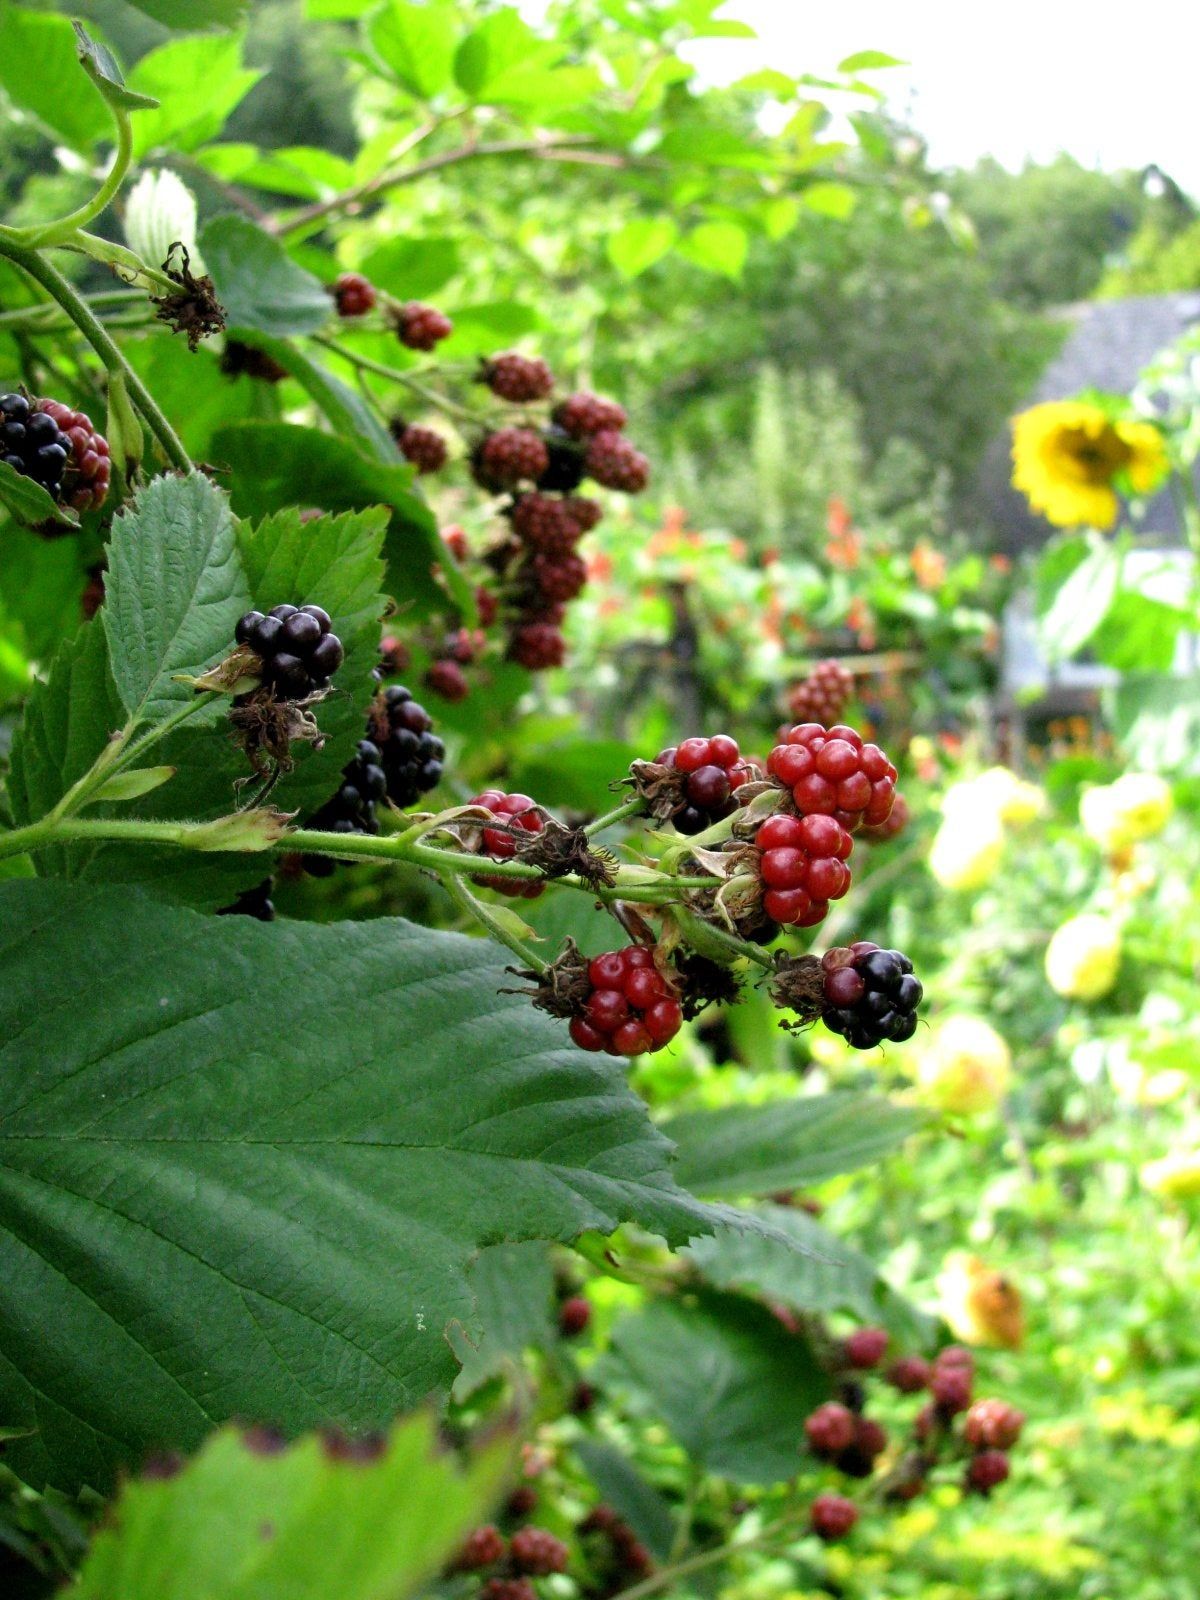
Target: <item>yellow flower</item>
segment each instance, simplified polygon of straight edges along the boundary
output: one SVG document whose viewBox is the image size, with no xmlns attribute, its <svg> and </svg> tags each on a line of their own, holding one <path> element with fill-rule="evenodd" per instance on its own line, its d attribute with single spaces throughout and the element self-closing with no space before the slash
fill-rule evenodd
<svg viewBox="0 0 1200 1600">
<path fill-rule="evenodd" d="M 938 883 L 951 890 L 969 890 L 983 888 L 993 879 L 1000 867 L 1004 849 L 1004 837 L 998 816 L 985 816 L 974 818 L 953 809 L 945 818 L 933 840 L 929 858 L 930 871 Z"/>
<path fill-rule="evenodd" d="M 1109 853 L 1117 852 L 1136 842 L 1153 836 L 1162 831 L 1173 811 L 1173 795 L 1168 782 L 1154 774 L 1131 772 L 1124 774 L 1112 784 L 1085 790 L 1080 801 L 1080 821 L 1085 832 Z"/>
<path fill-rule="evenodd" d="M 1070 918 L 1055 931 L 1045 952 L 1045 969 L 1048 981 L 1056 993 L 1068 998 L 1091 1000 L 1099 998 L 1111 989 L 1116 979 L 1121 953 L 1120 934 L 1117 925 L 1104 917 L 1089 913 Z"/>
<path fill-rule="evenodd" d="M 1056 525 L 1110 528 L 1119 512 L 1114 481 L 1123 474 L 1138 493 L 1154 488 L 1166 471 L 1167 463 L 1163 437 L 1153 423 L 1111 420 L 1099 407 L 1083 401 L 1053 401 L 1035 406 L 1013 418 L 1013 486 L 1025 494 L 1032 508 Z"/>
<path fill-rule="evenodd" d="M 944 1111 L 964 1115 L 994 1110 L 1003 1099 L 1011 1079 L 1011 1054 L 1004 1038 L 983 1018 L 969 1015 L 949 1016 L 937 1026 L 931 1039 L 917 1059 L 916 1070 L 918 1090 L 922 1099 Z"/>
<path fill-rule="evenodd" d="M 1174 1199 L 1194 1197 L 1200 1194 L 1200 1149 L 1173 1153 L 1148 1163 L 1141 1168 L 1140 1179 L 1143 1186 L 1152 1192 Z"/>
<path fill-rule="evenodd" d="M 968 1343 L 1018 1348 L 1024 1338 L 1024 1317 L 1020 1292 L 1011 1280 L 975 1256 L 956 1251 L 946 1258 L 937 1281 L 942 1314 L 956 1337 Z"/>
</svg>

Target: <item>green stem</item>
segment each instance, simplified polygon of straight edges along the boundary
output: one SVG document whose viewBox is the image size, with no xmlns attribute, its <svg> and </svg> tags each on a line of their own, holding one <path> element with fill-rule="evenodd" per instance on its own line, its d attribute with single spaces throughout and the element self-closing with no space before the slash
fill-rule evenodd
<svg viewBox="0 0 1200 1600">
<path fill-rule="evenodd" d="M 76 230 L 83 227 L 103 212 L 117 193 L 129 167 L 132 155 L 132 128 L 130 114 L 110 102 L 110 107 L 117 129 L 117 144 L 112 165 L 103 183 L 91 200 L 57 222 L 35 229 L 19 230 L 25 243 L 32 248 L 44 248 L 63 242 Z"/>
<path fill-rule="evenodd" d="M 46 822 L 57 822 L 82 810 L 112 777 L 131 766 L 168 733 L 194 715 L 217 696 L 208 691 L 186 702 L 168 717 L 153 726 L 139 739 L 129 742 L 137 721 L 132 721 L 111 740 L 92 767 L 66 792 L 46 817 Z"/>
<path fill-rule="evenodd" d="M 644 809 L 644 803 L 640 798 L 636 797 L 624 802 L 619 806 L 597 818 L 584 829 L 586 836 L 591 837 L 625 820 L 641 815 Z"/>
<path fill-rule="evenodd" d="M 65 278 L 39 253 L 12 241 L 10 237 L 0 234 L 0 254 L 11 260 L 43 287 L 68 315 L 100 358 L 109 374 L 123 377 L 128 392 L 158 440 L 168 460 L 181 472 L 191 472 L 192 464 L 179 438 L 149 391 L 91 309 Z"/>
<path fill-rule="evenodd" d="M 527 945 L 504 925 L 503 921 L 495 916 L 492 910 L 471 893 L 461 879 L 449 873 L 439 874 L 444 889 L 456 904 L 485 928 L 492 937 L 507 947 L 531 970 L 539 974 L 544 973 L 547 964 Z"/>
<path fill-rule="evenodd" d="M 640 1600 L 678 1582 L 678 1580 L 717 1564 L 744 1551 L 749 1551 L 772 1541 L 788 1529 L 790 1519 L 781 1519 L 767 1525 L 757 1534 L 741 1541 L 731 1541 L 661 1568 L 642 1581 L 618 1593 L 615 1600 Z"/>
<path fill-rule="evenodd" d="M 406 387 L 430 404 L 457 420 L 478 423 L 482 421 L 480 414 L 470 408 L 439 394 L 410 374 L 388 366 L 348 349 L 329 336 L 314 334 L 314 340 L 358 369 Z"/>
</svg>

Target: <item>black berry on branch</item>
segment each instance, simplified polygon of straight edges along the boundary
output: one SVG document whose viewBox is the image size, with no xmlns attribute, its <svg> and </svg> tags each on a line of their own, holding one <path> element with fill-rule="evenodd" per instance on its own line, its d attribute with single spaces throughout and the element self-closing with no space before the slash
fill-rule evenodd
<svg viewBox="0 0 1200 1600">
<path fill-rule="evenodd" d="M 737 742 L 728 735 L 720 734 L 710 737 L 692 737 L 659 753 L 654 765 L 668 768 L 684 777 L 677 804 L 668 817 L 677 831 L 689 837 L 699 833 L 737 810 L 736 790 L 758 776 L 757 770 L 743 759 Z"/>
<path fill-rule="evenodd" d="M 617 403 L 588 392 L 578 392 L 565 398 L 555 406 L 551 414 L 552 420 L 564 433 L 577 440 L 582 440 L 600 432 L 618 432 L 624 428 L 627 418 L 624 408 Z"/>
<path fill-rule="evenodd" d="M 851 833 L 861 824 L 875 826 L 887 820 L 893 804 L 897 771 L 877 745 L 865 743 L 855 730 L 839 723 L 828 728 L 816 722 L 795 725 L 782 742 L 772 749 L 766 766 L 769 774 L 790 791 L 798 815 L 832 815 Z"/>
<path fill-rule="evenodd" d="M 536 588 L 541 595 L 553 601 L 568 602 L 576 598 L 586 585 L 588 576 L 586 563 L 577 554 L 553 555 L 538 553 L 530 565 L 530 572 Z"/>
<path fill-rule="evenodd" d="M 559 627 L 550 623 L 537 622 L 523 624 L 515 629 L 510 639 L 507 654 L 512 661 L 530 671 L 539 671 L 562 666 L 566 653 L 566 642 Z"/>
<path fill-rule="evenodd" d="M 445 465 L 447 458 L 447 447 L 445 439 L 435 430 L 419 425 L 397 422 L 392 425 L 393 436 L 400 451 L 406 460 L 415 465 L 419 474 L 428 474 L 438 471 Z"/>
<path fill-rule="evenodd" d="M 896 950 L 883 950 L 867 941 L 859 941 L 849 947 L 840 947 L 826 952 L 821 961 L 825 1002 L 822 1020 L 827 1028 L 845 1038 L 854 1049 L 871 1049 L 886 1041 L 901 1043 L 912 1037 L 917 1028 L 917 1008 L 924 996 L 921 982 L 913 976 L 911 959 Z"/>
<path fill-rule="evenodd" d="M 256 611 L 247 612 L 239 621 L 235 631 L 236 643 L 249 647 L 262 659 L 262 683 L 270 687 L 279 700 L 301 700 L 328 687 L 330 677 L 343 664 L 344 652 L 340 639 L 330 631 L 330 617 L 321 607 L 314 605 L 295 606 L 284 603 L 265 615 Z"/>
<path fill-rule="evenodd" d="M 528 358 L 515 352 L 507 352 L 485 360 L 481 366 L 480 378 L 497 397 L 515 404 L 534 402 L 546 398 L 554 388 L 554 378 L 545 361 L 539 358 Z"/>
<path fill-rule="evenodd" d="M 656 968 L 652 952 L 643 946 L 631 946 L 594 957 L 587 965 L 588 992 L 578 1013 L 572 1018 L 569 1031 L 574 1042 L 584 1050 L 631 1057 L 660 1050 L 678 1033 L 683 1021 L 682 1008 L 672 985 Z"/>
<path fill-rule="evenodd" d="M 547 463 L 536 483 L 539 489 L 569 494 L 577 488 L 587 474 L 583 448 L 560 428 L 552 424 L 544 430 L 543 439 L 547 455 Z"/>
<path fill-rule="evenodd" d="M 475 797 L 470 803 L 489 812 L 499 825 L 483 827 L 480 845 L 481 852 L 497 860 L 511 860 L 516 854 L 523 835 L 539 835 L 545 827 L 545 818 L 533 798 L 520 793 L 506 794 L 501 790 L 489 789 Z M 481 876 L 476 881 L 510 897 L 533 899 L 544 891 L 544 882 L 535 879 L 521 880 Z"/>
<path fill-rule="evenodd" d="M 534 1527 L 525 1527 L 514 1533 L 510 1540 L 510 1553 L 513 1566 L 518 1572 L 532 1576 L 544 1576 L 565 1571 L 568 1563 L 569 1552 L 565 1544 L 547 1531 Z"/>
<path fill-rule="evenodd" d="M 758 870 L 765 888 L 761 908 L 771 922 L 786 926 L 813 927 L 827 915 L 830 900 L 841 898 L 850 887 L 851 875 L 846 863 L 853 846 L 849 832 L 833 817 L 825 815 L 790 816 L 780 813 L 766 819 L 757 830 L 754 843 L 761 853 Z"/>
<path fill-rule="evenodd" d="M 361 316 L 373 309 L 376 303 L 376 291 L 368 279 L 359 273 L 347 272 L 338 276 L 331 289 L 339 317 L 348 318 Z"/>
<path fill-rule="evenodd" d="M 859 1512 L 855 1503 L 835 1493 L 825 1492 L 817 1496 L 810 1507 L 809 1520 L 813 1532 L 825 1542 L 835 1542 L 845 1537 L 853 1528 L 859 1517 Z"/>
<path fill-rule="evenodd" d="M 29 399 L 21 393 L 0 394 L 0 459 L 17 472 L 40 484 L 55 501 L 81 511 L 98 508 L 108 495 L 111 467 L 108 443 L 93 427 L 88 416 L 52 399 Z"/>
<path fill-rule="evenodd" d="M 851 1477 L 866 1478 L 873 1472 L 875 1460 L 886 1449 L 887 1435 L 882 1426 L 871 1418 L 859 1415 L 856 1419 L 855 1435 L 850 1445 L 837 1456 L 835 1464 L 840 1471 Z"/>
<path fill-rule="evenodd" d="M 865 1327 L 856 1330 L 845 1339 L 842 1350 L 845 1361 L 853 1368 L 866 1370 L 878 1366 L 887 1350 L 889 1335 L 885 1329 L 877 1327 Z"/>
<path fill-rule="evenodd" d="M 591 436 L 588 442 L 585 460 L 586 474 L 605 487 L 631 494 L 638 493 L 648 485 L 650 474 L 649 462 L 645 455 L 638 451 L 623 434 L 612 429 L 605 429 Z"/>
<path fill-rule="evenodd" d="M 368 717 L 368 735 L 379 749 L 387 785 L 387 797 L 401 810 L 414 804 L 421 794 L 433 789 L 441 781 L 445 751 L 442 740 L 432 734 L 433 720 L 423 706 L 415 701 L 409 689 L 401 685 L 391 685 L 376 697 Z"/>
<path fill-rule="evenodd" d="M 482 488 L 495 492 L 512 487 L 526 480 L 536 481 L 545 471 L 549 462 L 547 448 L 540 435 L 529 428 L 505 427 L 486 435 L 474 449 L 471 458 L 473 475 Z"/>
<path fill-rule="evenodd" d="M 396 308 L 391 316 L 401 343 L 410 348 L 422 351 L 432 350 L 438 343 L 450 335 L 453 329 L 452 321 L 433 307 L 413 301 Z"/>
<path fill-rule="evenodd" d="M 836 659 L 827 659 L 818 663 L 803 681 L 794 687 L 788 698 L 788 707 L 798 722 L 837 723 L 846 704 L 852 696 L 854 683 L 853 675 Z"/>
</svg>

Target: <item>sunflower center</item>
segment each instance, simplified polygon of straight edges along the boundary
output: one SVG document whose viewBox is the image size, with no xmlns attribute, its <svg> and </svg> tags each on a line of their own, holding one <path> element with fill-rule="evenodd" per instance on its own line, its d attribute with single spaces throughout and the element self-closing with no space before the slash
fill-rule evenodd
<svg viewBox="0 0 1200 1600">
<path fill-rule="evenodd" d="M 1129 464 L 1133 452 L 1112 426 L 1106 425 L 1099 431 L 1077 427 L 1063 428 L 1058 443 L 1058 453 L 1065 473 L 1088 485 L 1102 485 L 1110 483 L 1114 476 Z"/>
</svg>

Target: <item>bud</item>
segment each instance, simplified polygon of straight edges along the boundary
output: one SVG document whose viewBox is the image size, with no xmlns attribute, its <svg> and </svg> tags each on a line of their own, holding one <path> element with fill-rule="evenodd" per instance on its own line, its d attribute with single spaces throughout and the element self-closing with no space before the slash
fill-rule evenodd
<svg viewBox="0 0 1200 1600">
<path fill-rule="evenodd" d="M 197 272 L 203 271 L 196 242 L 197 224 L 197 205 L 194 197 L 174 172 L 166 169 L 147 169 L 131 190 L 127 199 L 124 226 L 127 242 L 148 266 L 161 267 L 166 260 L 173 244 L 181 244 L 190 256 L 193 269 Z"/>
</svg>

